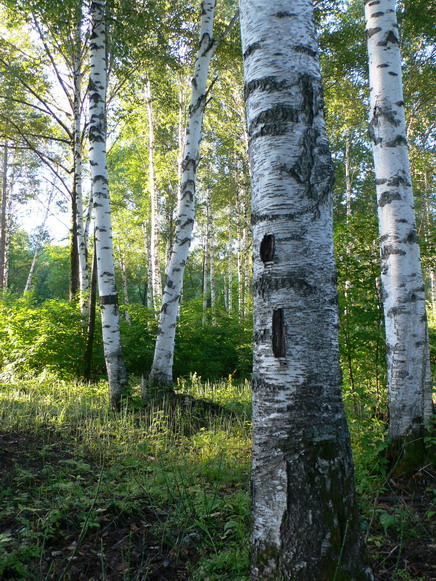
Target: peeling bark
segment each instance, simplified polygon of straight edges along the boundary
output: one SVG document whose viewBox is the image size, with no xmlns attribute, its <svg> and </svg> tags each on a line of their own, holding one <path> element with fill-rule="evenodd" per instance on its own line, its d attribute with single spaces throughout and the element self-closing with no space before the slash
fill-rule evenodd
<svg viewBox="0 0 436 581">
<path fill-rule="evenodd" d="M 339 363 L 336 276 L 333 254 L 332 210 L 333 167 L 327 142 L 323 112 L 323 99 L 311 0 L 240 0 L 246 102 L 252 184 L 254 284 L 253 439 L 252 497 L 253 505 L 252 560 L 251 581 L 340 581 L 372 580 L 372 574 L 363 563 L 354 485 L 350 443 L 341 397 L 341 376 Z"/>
</svg>

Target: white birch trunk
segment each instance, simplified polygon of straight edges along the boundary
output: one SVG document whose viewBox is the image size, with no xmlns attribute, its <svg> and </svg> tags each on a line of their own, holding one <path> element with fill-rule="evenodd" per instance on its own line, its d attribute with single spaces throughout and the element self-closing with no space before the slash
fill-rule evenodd
<svg viewBox="0 0 436 581">
<path fill-rule="evenodd" d="M 90 76 L 89 91 L 90 113 L 90 158 L 95 220 L 95 242 L 97 258 L 98 287 L 99 289 L 105 361 L 108 374 L 111 406 L 119 408 L 122 394 L 127 381 L 127 375 L 122 351 L 118 305 L 118 298 L 115 282 L 110 206 L 106 159 L 106 89 L 107 81 L 106 56 L 105 0 L 92 0 L 91 5 L 92 31 L 90 42 Z"/>
<path fill-rule="evenodd" d="M 10 261 L 11 237 L 13 216 L 12 211 L 12 196 L 13 186 L 11 182 L 7 203 L 6 218 L 5 250 L 3 285 L 3 289 L 7 291 L 9 283 Z M 1 286 L 0 291 L 1 293 Z"/>
<path fill-rule="evenodd" d="M 194 207 L 197 170 L 199 159 L 203 115 L 207 97 L 206 84 L 209 65 L 215 49 L 215 44 L 213 40 L 213 22 L 216 0 L 204 0 L 201 5 L 200 36 L 200 41 L 192 84 L 191 102 L 189 110 L 180 188 L 178 215 L 174 247 L 168 264 L 157 338 L 153 363 L 150 375 L 150 381 L 158 385 L 171 385 L 172 379 L 176 325 L 179 311 L 179 306 L 182 294 L 184 271 L 191 241 L 194 221 Z"/>
<path fill-rule="evenodd" d="M 154 309 L 157 311 L 160 307 L 162 295 L 162 283 L 160 270 L 159 249 L 158 220 L 158 200 L 155 176 L 155 160 L 154 151 L 155 147 L 154 128 L 154 122 L 151 87 L 150 80 L 147 74 L 145 86 L 145 91 L 147 106 L 149 133 L 149 142 L 148 146 L 149 152 L 149 186 L 151 206 L 150 258 L 151 262 L 151 280 L 153 301 Z"/>
<path fill-rule="evenodd" d="M 0 292 L 6 289 L 5 280 L 6 256 L 7 221 L 7 208 L 8 204 L 7 187 L 8 161 L 8 142 L 5 140 L 3 148 L 3 157 L 1 202 L 0 209 Z"/>
<path fill-rule="evenodd" d="M 231 217 L 229 214 L 228 248 L 227 273 L 227 286 L 228 284 L 227 293 L 227 309 L 230 315 L 232 314 L 233 306 L 233 243 L 232 224 Z"/>
<path fill-rule="evenodd" d="M 428 425 L 432 411 L 432 404 L 428 336 L 424 289 L 416 227 L 406 134 L 406 128 L 402 87 L 401 60 L 394 0 L 378 0 L 377 2 L 365 0 L 366 27 L 368 42 L 370 85 L 370 126 L 372 138 L 377 194 L 381 257 L 382 296 L 385 319 L 389 404 L 389 436 L 394 439 L 416 435 L 422 431 L 423 424 Z"/>
<path fill-rule="evenodd" d="M 88 315 L 88 304 L 89 276 L 87 256 L 87 249 L 85 235 L 83 209 L 82 182 L 82 140 L 81 117 L 81 108 L 82 104 L 81 95 L 82 69 L 82 54 L 81 29 L 82 19 L 80 15 L 76 24 L 75 35 L 75 48 L 73 56 L 74 69 L 73 74 L 74 89 L 73 102 L 74 128 L 73 132 L 74 138 L 74 189 L 73 194 L 76 199 L 77 246 L 79 265 L 80 307 L 81 313 L 86 316 Z"/>
<path fill-rule="evenodd" d="M 353 478 L 353 468 L 349 438 L 341 397 L 341 379 L 337 333 L 338 315 L 332 229 L 332 203 L 333 169 L 325 129 L 322 91 L 311 0 L 240 0 L 246 103 L 252 185 L 252 206 L 254 278 L 253 446 L 252 497 L 253 504 L 252 581 L 330 581 L 341 578 L 351 581 L 372 579 L 363 565 Z"/>
</svg>

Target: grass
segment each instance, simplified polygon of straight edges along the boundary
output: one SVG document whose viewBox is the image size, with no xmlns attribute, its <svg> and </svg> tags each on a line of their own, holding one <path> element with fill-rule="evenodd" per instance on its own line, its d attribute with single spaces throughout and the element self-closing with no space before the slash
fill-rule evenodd
<svg viewBox="0 0 436 581">
<path fill-rule="evenodd" d="M 139 389 L 133 388 L 130 399 L 119 414 L 109 411 L 107 403 L 107 385 L 72 384 L 48 375 L 14 384 L 2 384 L 0 392 L 0 447 L 3 487 L 0 493 L 0 521 L 7 524 L 0 529 L 0 579 L 151 579 L 166 575 L 171 579 L 224 580 L 231 568 L 233 579 L 247 579 L 249 514 L 250 400 L 248 383 L 237 387 L 230 381 L 204 385 L 194 376 L 190 382 L 180 382 L 179 390 L 195 398 L 201 397 L 221 405 L 225 413 L 217 414 L 214 407 L 198 410 L 171 403 L 145 410 L 139 404 Z"/>
<path fill-rule="evenodd" d="M 119 414 L 108 410 L 107 383 L 91 385 L 61 381 L 55 375 L 46 374 L 35 378 L 0 385 L 0 474 L 2 481 L 0 499 L 0 579 L 117 580 L 137 580 L 248 581 L 250 511 L 249 482 L 251 436 L 250 391 L 248 383 L 234 384 L 232 377 L 218 383 L 204 383 L 196 376 L 178 382 L 178 391 L 189 397 L 172 400 L 144 409 L 141 405 L 138 386 L 133 385 L 131 395 Z M 379 580 L 432 579 L 421 566 L 432 544 L 431 523 L 436 511 L 428 479 L 431 472 L 424 466 L 413 486 L 391 479 L 383 461 L 384 423 L 373 418 L 365 420 L 350 417 L 350 425 L 356 464 L 357 486 L 362 499 L 362 525 Z M 421 551 L 414 560 L 412 553 L 418 546 Z M 198 404 L 200 400 L 210 401 L 210 405 Z"/>
</svg>

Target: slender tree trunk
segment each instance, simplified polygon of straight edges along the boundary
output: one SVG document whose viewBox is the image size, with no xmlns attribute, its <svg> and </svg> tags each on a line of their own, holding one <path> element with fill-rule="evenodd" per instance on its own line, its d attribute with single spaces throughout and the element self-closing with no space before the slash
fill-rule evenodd
<svg viewBox="0 0 436 581">
<path fill-rule="evenodd" d="M 155 151 L 154 122 L 151 86 L 149 76 L 147 75 L 145 86 L 148 117 L 149 133 L 149 142 L 148 146 L 149 154 L 149 185 L 151 205 L 151 236 L 150 251 L 153 301 L 154 309 L 157 311 L 160 307 L 162 295 L 162 283 L 160 270 L 159 247 L 158 218 L 158 199 L 155 176 L 155 160 L 154 149 Z"/>
<path fill-rule="evenodd" d="M 97 258 L 95 244 L 95 236 L 94 238 L 93 260 L 92 264 L 91 279 L 89 298 L 88 319 L 87 338 L 87 342 L 84 360 L 84 379 L 90 381 L 92 376 L 92 358 L 95 332 L 96 310 L 97 286 Z"/>
<path fill-rule="evenodd" d="M 386 335 L 389 406 L 389 435 L 394 440 L 413 438 L 422 433 L 423 425 L 428 425 L 432 411 L 432 403 L 428 336 L 424 289 L 416 227 L 406 134 L 406 127 L 402 89 L 401 60 L 394 0 L 380 0 L 376 3 L 365 0 L 365 10 L 368 44 L 370 83 L 370 126 L 372 138 L 377 194 L 381 257 L 381 276 Z"/>
<path fill-rule="evenodd" d="M 147 299 L 147 306 L 150 310 L 154 308 L 153 303 L 153 298 L 152 275 L 152 264 L 150 248 L 151 244 L 150 239 L 150 230 L 147 225 L 145 228 L 145 246 L 146 250 L 147 270 L 147 291 L 146 295 Z"/>
<path fill-rule="evenodd" d="M 6 218 L 5 250 L 4 267 L 3 289 L 6 291 L 8 288 L 9 283 L 10 261 L 11 232 L 12 228 L 12 196 L 13 186 L 11 181 L 7 203 Z M 1 293 L 1 286 L 0 291 Z"/>
<path fill-rule="evenodd" d="M 207 98 L 206 83 L 209 64 L 216 46 L 212 36 L 214 12 L 216 0 L 204 0 L 201 5 L 200 42 L 192 85 L 191 103 L 189 111 L 185 150 L 183 165 L 175 243 L 167 271 L 153 364 L 150 375 L 151 382 L 160 385 L 171 385 L 172 379 L 176 325 L 182 293 L 184 271 L 190 245 L 194 220 L 194 203 L 197 169 L 199 161 L 199 157 L 203 115 Z"/>
<path fill-rule="evenodd" d="M 2 192 L 0 210 L 0 293 L 6 289 L 5 280 L 6 256 L 7 221 L 7 209 L 8 205 L 7 186 L 8 160 L 8 142 L 5 140 L 3 148 L 3 160 L 2 183 Z"/>
<path fill-rule="evenodd" d="M 346 193 L 346 208 L 347 222 L 351 218 L 352 212 L 351 204 L 352 198 L 352 184 L 351 177 L 350 160 L 351 162 L 350 153 L 350 136 L 347 134 L 345 138 L 345 171 Z"/>
<path fill-rule="evenodd" d="M 127 323 L 131 326 L 131 318 L 128 309 L 130 303 L 129 298 L 128 290 L 127 271 L 125 261 L 122 252 L 119 247 L 118 250 L 120 257 L 120 266 L 121 278 L 123 294 L 124 302 L 126 309 L 124 312 L 124 317 Z"/>
<path fill-rule="evenodd" d="M 44 232 L 46 222 L 49 215 L 52 198 L 54 193 L 54 188 L 49 197 L 45 213 L 35 245 L 33 257 L 31 265 L 23 293 L 24 294 L 31 290 L 32 282 L 37 260 L 42 243 Z"/>
<path fill-rule="evenodd" d="M 232 314 L 233 306 L 233 238 L 232 227 L 231 216 L 229 216 L 228 244 L 227 272 L 227 283 L 228 287 L 227 302 L 227 309 L 230 315 Z"/>
<path fill-rule="evenodd" d="M 77 223 L 77 200 L 74 194 L 75 184 L 75 180 L 73 177 L 73 190 L 71 200 L 71 219 L 72 223 L 71 228 L 70 257 L 70 280 L 69 295 L 70 301 L 73 301 L 80 289 L 79 261 L 78 256 L 78 246 Z"/>
<path fill-rule="evenodd" d="M 92 0 L 91 7 L 92 30 L 90 44 L 90 75 L 89 90 L 90 112 L 90 157 L 95 219 L 95 239 L 97 259 L 98 283 L 99 290 L 105 360 L 108 374 L 111 404 L 115 409 L 119 408 L 123 391 L 127 383 L 127 375 L 122 351 L 117 291 L 115 281 L 111 218 L 106 159 L 106 87 L 107 83 L 106 52 L 105 0 Z"/>
<path fill-rule="evenodd" d="M 433 217 L 430 205 L 430 196 L 429 173 L 427 168 L 424 173 L 424 202 L 425 212 L 424 235 L 424 240 L 426 247 L 432 256 L 434 254 L 434 250 L 431 235 L 434 230 Z M 433 312 L 436 312 L 436 267 L 434 264 L 429 266 L 428 270 L 428 274 L 430 285 L 430 290 L 431 304 Z"/>
<path fill-rule="evenodd" d="M 206 322 L 207 316 L 206 314 L 207 312 L 209 296 L 209 290 L 208 267 L 209 250 L 208 243 L 208 237 L 207 232 L 204 238 L 203 251 L 202 278 L 202 325 L 204 326 Z"/>
<path fill-rule="evenodd" d="M 79 12 L 76 25 L 75 34 L 75 49 L 73 52 L 73 64 L 74 68 L 73 75 L 74 90 L 73 101 L 74 129 L 73 127 L 74 151 L 74 174 L 73 195 L 75 198 L 76 222 L 77 250 L 78 256 L 80 303 L 80 309 L 83 315 L 87 315 L 88 305 L 89 276 L 88 271 L 87 248 L 85 236 L 83 208 L 82 183 L 82 141 L 81 118 L 81 107 L 82 103 L 81 94 L 82 70 L 82 53 L 81 30 L 82 20 L 81 7 L 78 8 Z"/>
<path fill-rule="evenodd" d="M 363 565 L 350 443 L 341 397 L 341 378 L 337 332 L 338 324 L 336 277 L 333 253 L 332 212 L 333 168 L 325 131 L 322 90 L 311 0 L 240 0 L 242 41 L 252 186 L 252 208 L 254 273 L 253 451 L 252 492 L 253 496 L 252 581 L 356 581 L 372 579 L 371 573 Z"/>
</svg>

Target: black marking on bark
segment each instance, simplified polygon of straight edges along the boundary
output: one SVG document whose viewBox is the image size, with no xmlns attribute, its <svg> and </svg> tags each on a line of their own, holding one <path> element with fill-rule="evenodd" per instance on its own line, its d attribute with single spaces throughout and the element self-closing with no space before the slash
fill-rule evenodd
<svg viewBox="0 0 436 581">
<path fill-rule="evenodd" d="M 315 82 L 312 76 L 308 74 L 303 74 L 299 76 L 299 82 L 302 98 L 301 108 L 307 117 L 307 125 L 312 126 L 314 117 L 318 114 L 320 108 L 315 97 L 315 93 L 320 93 L 320 87 L 315 85 Z M 322 100 L 321 105 L 322 107 Z"/>
<path fill-rule="evenodd" d="M 418 238 L 417 233 L 415 230 L 411 230 L 405 239 L 404 242 L 408 244 L 413 244 L 418 243 Z"/>
<path fill-rule="evenodd" d="M 107 295 L 100 296 L 100 304 L 101 306 L 108 305 L 118 305 L 118 295 L 116 292 L 115 294 Z M 109 273 L 108 273 L 106 274 L 111 274 Z"/>
<path fill-rule="evenodd" d="M 387 68 L 389 65 L 385 63 L 383 64 L 377 65 L 377 68 Z"/>
<path fill-rule="evenodd" d="M 402 219 L 398 219 L 397 218 L 396 223 L 400 223 L 403 224 L 408 222 L 408 220 L 403 218 Z"/>
<path fill-rule="evenodd" d="M 395 103 L 398 107 L 404 107 L 404 103 L 405 105 L 404 101 L 401 100 Z"/>
<path fill-rule="evenodd" d="M 388 142 L 384 142 L 384 146 L 387 147 L 396 147 L 402 145 L 407 145 L 407 141 L 405 137 L 403 135 L 399 135 L 393 140 Z"/>
<path fill-rule="evenodd" d="M 294 46 L 294 50 L 298 53 L 301 53 L 306 54 L 312 57 L 316 57 L 317 53 L 318 52 L 311 47 L 306 45 L 299 44 Z"/>
<path fill-rule="evenodd" d="M 387 73 L 391 76 L 395 76 L 394 77 L 398 76 L 398 73 L 391 71 L 390 71 Z"/>
<path fill-rule="evenodd" d="M 106 176 L 98 174 L 92 179 L 92 183 L 94 184 L 99 181 L 100 182 L 104 184 L 108 184 L 108 180 Z M 104 196 L 102 197 L 108 197 L 101 192 L 100 191 L 100 195 Z"/>
<path fill-rule="evenodd" d="M 377 18 L 383 16 L 385 13 L 381 11 L 380 12 L 376 12 L 371 15 L 371 18 Z"/>
<path fill-rule="evenodd" d="M 259 42 L 255 42 L 247 47 L 247 50 L 244 52 L 243 57 L 244 61 L 247 58 L 257 50 L 261 48 L 261 44 Z"/>
<path fill-rule="evenodd" d="M 284 320 L 284 312 L 283 308 L 273 310 L 272 323 L 272 347 L 273 353 L 276 358 L 280 358 L 285 357 L 286 353 L 286 336 Z"/>
<path fill-rule="evenodd" d="M 378 205 L 379 207 L 383 207 L 388 204 L 389 204 L 393 201 L 402 199 L 401 196 L 400 192 L 397 190 L 388 190 L 381 193 L 378 198 Z"/>
<path fill-rule="evenodd" d="M 382 259 L 385 259 L 392 255 L 397 255 L 402 256 L 407 255 L 405 251 L 392 245 L 386 245 L 382 247 L 381 251 L 381 255 Z"/>
<path fill-rule="evenodd" d="M 380 0 L 375 0 L 371 2 L 369 2 L 369 6 L 379 5 L 380 4 Z M 368 3 L 368 0 L 365 0 L 365 4 Z"/>
<path fill-rule="evenodd" d="M 396 117 L 398 113 L 389 106 L 380 107 L 382 106 L 375 106 L 373 112 L 373 116 L 371 121 L 371 125 L 378 126 L 378 118 L 382 117 L 393 126 L 397 126 L 401 123 Z"/>
<path fill-rule="evenodd" d="M 383 29 L 380 27 L 377 27 L 373 28 L 367 29 L 366 33 L 368 38 L 370 38 L 381 31 Z"/>
<path fill-rule="evenodd" d="M 410 182 L 403 177 L 401 176 L 396 176 L 391 178 L 390 178 L 388 182 L 388 186 L 392 186 L 397 187 L 401 185 L 410 186 Z"/>
<path fill-rule="evenodd" d="M 290 17 L 295 17 L 296 15 L 297 14 L 293 13 L 286 11 L 278 11 L 275 16 L 280 19 Z"/>
<path fill-rule="evenodd" d="M 259 296 L 263 298 L 272 292 L 285 289 L 294 291 L 296 293 L 301 296 L 306 296 L 313 295 L 316 291 L 315 287 L 306 281 L 303 274 L 291 274 L 287 276 L 282 276 L 272 277 L 268 272 L 265 276 L 261 275 L 253 284 L 253 291 Z"/>
<path fill-rule="evenodd" d="M 249 129 L 250 135 L 254 138 L 267 135 L 275 136 L 285 134 L 288 130 L 288 124 L 298 122 L 298 111 L 289 105 L 282 104 L 278 104 L 258 114 L 256 118 L 251 123 Z"/>
<path fill-rule="evenodd" d="M 391 30 L 387 33 L 387 34 L 384 40 L 377 43 L 377 46 L 386 46 L 390 43 L 399 45 L 399 41 L 398 38 L 395 33 Z"/>
<path fill-rule="evenodd" d="M 275 238 L 274 234 L 265 234 L 261 242 L 260 247 L 260 255 L 261 259 L 264 264 L 272 262 L 274 257 L 275 249 Z"/>
<path fill-rule="evenodd" d="M 246 84 L 244 88 L 244 96 L 246 100 L 254 91 L 259 90 L 266 93 L 281 92 L 285 89 L 289 89 L 292 85 L 286 80 L 281 80 L 276 77 L 270 76 L 268 77 L 264 77 L 260 79 L 255 79 Z"/>
<path fill-rule="evenodd" d="M 381 185 L 387 182 L 389 180 L 385 179 L 376 179 L 375 182 L 376 185 Z"/>
<path fill-rule="evenodd" d="M 260 222 L 292 221 L 299 217 L 304 215 L 311 214 L 319 212 L 318 206 L 318 202 L 311 204 L 304 207 L 299 211 L 291 213 L 280 214 L 276 215 L 268 213 L 266 214 L 256 213 L 252 213 L 251 220 L 251 224 L 255 225 Z M 278 169 L 289 173 L 289 169 L 284 165 Z"/>
</svg>

